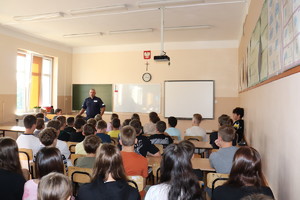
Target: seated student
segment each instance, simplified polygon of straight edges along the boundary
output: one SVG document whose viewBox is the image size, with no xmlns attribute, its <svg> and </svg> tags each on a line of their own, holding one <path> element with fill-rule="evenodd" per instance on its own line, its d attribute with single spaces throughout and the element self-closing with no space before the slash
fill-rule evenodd
<svg viewBox="0 0 300 200">
<path fill-rule="evenodd" d="M 53 147 L 44 147 L 36 154 L 35 161 L 35 168 L 37 179 L 32 179 L 27 181 L 24 186 L 24 191 L 22 200 L 36 200 L 37 198 L 38 184 L 41 178 L 46 175 L 52 172 L 58 172 L 62 174 L 64 174 L 64 166 L 61 153 L 60 152 L 57 148 Z"/>
<path fill-rule="evenodd" d="M 86 122 L 83 118 L 78 118 L 80 119 L 76 119 L 75 122 L 74 126 L 75 126 L 76 131 L 75 133 L 71 133 L 70 138 L 70 140 L 68 141 L 75 142 L 82 142 L 84 139 L 84 135 L 82 135 L 82 130 L 83 126 L 87 123 Z"/>
<path fill-rule="evenodd" d="M 24 188 L 24 185 L 26 181 L 22 173 L 21 165 L 20 163 L 17 143 L 12 139 L 7 137 L 4 137 L 0 138 L 0 192 L 1 196 L 0 198 L 4 200 L 13 200 L 22 199 L 23 192 Z"/>
<path fill-rule="evenodd" d="M 38 135 L 45 127 L 44 119 L 40 118 L 37 118 L 36 128 L 33 134 L 34 134 L 35 137 L 38 137 Z"/>
<path fill-rule="evenodd" d="M 168 118 L 168 123 L 169 127 L 168 130 L 167 128 L 165 132 L 169 134 L 171 136 L 177 136 L 179 141 L 180 139 L 181 141 L 181 133 L 179 129 L 175 128 L 177 124 L 177 119 L 174 117 L 172 116 Z"/>
<path fill-rule="evenodd" d="M 36 154 L 40 148 L 40 142 L 38 138 L 33 135 L 33 133 L 36 128 L 37 118 L 33 115 L 28 115 L 26 116 L 25 116 L 24 120 L 23 120 L 25 128 L 25 132 L 18 137 L 16 141 L 18 145 L 19 149 L 20 148 L 32 149 L 34 155 L 35 154 Z"/>
<path fill-rule="evenodd" d="M 111 143 L 111 138 L 107 133 L 106 135 L 107 123 L 103 120 L 101 120 L 97 122 L 96 130 L 97 130 L 96 136 L 97 136 L 101 139 L 102 143 Z"/>
<path fill-rule="evenodd" d="M 128 185 L 127 178 L 124 169 L 121 156 L 119 151 L 117 147 L 111 144 L 103 144 L 97 151 L 95 164 L 94 168 L 94 172 L 92 178 L 91 183 L 85 184 L 81 186 L 78 193 L 77 200 L 104 200 L 108 199 L 119 200 L 139 200 L 140 198 L 138 191 L 134 188 Z"/>
<path fill-rule="evenodd" d="M 156 124 L 159 120 L 160 122 L 160 118 L 159 118 L 157 113 L 155 112 L 150 112 L 149 115 L 149 122 L 145 124 L 143 128 L 143 132 L 146 134 L 155 134 L 156 132 Z"/>
<path fill-rule="evenodd" d="M 148 137 L 141 135 L 142 131 L 142 128 L 141 123 L 139 120 L 135 119 L 133 121 L 132 119 L 129 125 L 133 127 L 135 130 L 137 135 L 136 137 L 137 141 L 134 147 L 136 152 L 145 157 L 148 155 L 151 156 L 160 156 L 160 154 L 159 150 L 156 146 L 152 144 Z"/>
<path fill-rule="evenodd" d="M 173 139 L 166 133 L 165 134 L 166 127 L 166 123 L 164 121 L 160 121 L 156 123 L 156 134 L 150 136 L 149 138 L 152 144 L 162 144 L 164 148 L 170 144 L 173 143 Z"/>
<path fill-rule="evenodd" d="M 181 145 L 175 144 L 171 144 L 165 149 L 161 163 L 160 170 L 161 168 L 160 184 L 151 186 L 146 195 L 145 200 L 167 200 L 171 199 L 182 200 L 201 200 L 201 192 L 197 177 L 193 172 L 191 161 L 187 151 L 183 149 Z"/>
<path fill-rule="evenodd" d="M 66 117 L 64 116 L 58 116 L 56 119 L 60 121 L 60 127 L 58 139 L 64 141 L 69 141 L 70 137 L 70 135 L 66 130 L 65 132 L 66 122 Z"/>
<path fill-rule="evenodd" d="M 228 125 L 232 126 L 232 122 L 231 118 L 227 115 L 226 114 L 222 114 L 218 119 L 219 127 L 220 127 L 224 125 Z M 219 148 L 216 144 L 215 142 L 218 138 L 218 133 L 219 132 L 215 131 L 210 134 L 210 143 L 213 147 L 213 149 L 219 149 Z M 234 147 L 236 144 L 235 138 L 232 143 Z"/>
<path fill-rule="evenodd" d="M 200 127 L 201 120 L 202 122 L 202 117 L 201 115 L 196 113 L 196 114 L 193 115 L 192 123 L 192 127 L 188 128 L 185 132 L 185 136 L 201 136 L 203 139 L 203 141 L 206 141 L 206 132 L 204 128 Z"/>
<path fill-rule="evenodd" d="M 47 113 L 45 110 L 42 110 L 42 112 L 38 113 L 35 115 L 37 119 L 40 118 L 44 120 L 44 122 L 48 122 L 50 120 L 46 117 Z"/>
<path fill-rule="evenodd" d="M 131 120 L 135 120 L 135 119 L 140 121 L 140 117 L 137 113 L 133 113 L 131 117 Z"/>
<path fill-rule="evenodd" d="M 242 119 L 244 115 L 244 109 L 239 107 L 236 107 L 233 111 L 233 119 L 234 121 L 233 126 L 236 130 L 236 132 L 238 136 L 238 141 L 236 142 L 241 143 L 239 142 L 244 141 L 244 120 Z"/>
<path fill-rule="evenodd" d="M 68 159 L 70 155 L 71 154 L 68 146 L 67 143 L 61 140 L 57 139 L 56 149 L 57 147 L 61 153 L 62 154 Z M 50 120 L 47 124 L 47 128 L 50 127 L 55 128 L 55 129 L 57 132 L 57 138 L 59 133 L 60 127 L 60 121 L 56 120 Z"/>
<path fill-rule="evenodd" d="M 101 120 L 102 120 L 102 118 L 101 114 L 97 114 L 94 118 L 96 121 L 97 122 Z"/>
<path fill-rule="evenodd" d="M 91 118 L 87 120 L 87 124 L 91 124 L 95 129 L 96 127 L 96 125 L 97 121 L 93 118 Z"/>
<path fill-rule="evenodd" d="M 94 135 L 95 133 L 95 129 L 93 125 L 89 124 L 85 124 L 83 127 L 83 131 L 82 133 L 84 137 L 91 135 Z M 85 150 L 84 149 L 84 144 L 83 146 L 84 139 L 83 141 L 77 144 L 76 143 L 75 150 L 75 154 L 82 154 L 86 155 L 87 154 Z"/>
<path fill-rule="evenodd" d="M 240 147 L 236 152 L 233 159 L 233 164 L 229 175 L 229 179 L 224 185 L 217 187 L 214 191 L 213 196 L 213 200 L 239 200 L 244 197 L 248 195 L 257 193 L 264 194 L 273 198 L 274 198 L 273 194 L 270 188 L 266 186 L 262 174 L 262 166 L 260 154 L 252 147 L 244 146 L 246 147 Z"/>
<path fill-rule="evenodd" d="M 89 135 L 88 137 L 87 135 L 83 142 L 84 149 L 87 154 L 85 157 L 79 157 L 76 162 L 75 165 L 76 167 L 89 168 L 93 168 L 95 162 L 96 152 L 101 143 L 101 139 L 95 135 Z"/>
<path fill-rule="evenodd" d="M 129 125 L 129 124 L 131 120 L 132 119 L 125 119 L 122 124 L 122 127 Z"/>
<path fill-rule="evenodd" d="M 57 108 L 54 113 L 56 116 L 53 117 L 53 121 L 54 120 L 59 116 L 62 115 L 62 109 L 58 108 Z"/>
<path fill-rule="evenodd" d="M 69 178 L 66 176 L 62 174 L 56 172 L 52 172 L 41 179 L 38 186 L 38 194 L 37 196 L 38 200 L 70 200 L 72 195 L 72 184 Z"/>
<path fill-rule="evenodd" d="M 107 134 L 111 136 L 109 137 L 118 138 L 120 131 L 119 126 L 120 128 L 120 120 L 118 118 L 114 118 L 112 121 L 112 130 L 108 132 L 109 133 Z"/>
<path fill-rule="evenodd" d="M 113 127 L 112 126 L 112 122 L 114 118 L 120 119 L 119 118 L 118 114 L 114 113 L 113 112 L 111 116 L 111 120 L 112 121 L 108 122 L 107 127 L 107 132 L 111 131 Z"/>
<path fill-rule="evenodd" d="M 232 146 L 232 142 L 235 137 L 235 132 L 234 128 L 230 125 L 224 125 L 219 128 L 218 134 L 218 138 L 215 142 L 220 148 L 217 152 L 213 152 L 209 157 L 211 167 L 216 169 L 216 172 L 219 173 L 229 174 L 232 166 L 232 162 L 234 155 L 238 148 L 234 146 Z"/>
<path fill-rule="evenodd" d="M 64 130 L 65 131 L 69 133 L 71 136 L 71 133 L 75 133 L 76 131 L 76 129 L 74 127 L 74 121 L 75 121 L 74 117 L 68 117 L 67 120 L 67 125 Z"/>
</svg>

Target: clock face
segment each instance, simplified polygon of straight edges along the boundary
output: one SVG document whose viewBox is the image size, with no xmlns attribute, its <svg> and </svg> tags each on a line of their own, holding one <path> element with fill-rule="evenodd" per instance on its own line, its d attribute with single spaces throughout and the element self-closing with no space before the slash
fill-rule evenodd
<svg viewBox="0 0 300 200">
<path fill-rule="evenodd" d="M 152 77 L 150 73 L 144 73 L 142 77 L 143 81 L 148 82 L 150 81 Z"/>
</svg>

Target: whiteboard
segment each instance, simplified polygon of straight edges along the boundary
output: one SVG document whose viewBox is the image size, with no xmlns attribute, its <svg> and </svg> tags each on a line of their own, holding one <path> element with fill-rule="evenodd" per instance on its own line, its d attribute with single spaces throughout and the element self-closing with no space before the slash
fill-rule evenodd
<svg viewBox="0 0 300 200">
<path fill-rule="evenodd" d="M 212 119 L 214 118 L 214 80 L 196 80 L 194 81 L 165 81 L 165 98 L 164 105 L 165 107 L 164 116 L 167 117 L 173 116 L 179 118 L 192 118 L 193 114 L 197 113 L 201 114 L 203 118 Z"/>
<path fill-rule="evenodd" d="M 127 112 L 134 113 L 132 112 L 143 113 L 149 113 L 153 111 L 159 113 L 160 113 L 161 97 L 161 84 L 115 84 L 114 89 L 114 109 L 113 107 L 114 112 Z"/>
</svg>

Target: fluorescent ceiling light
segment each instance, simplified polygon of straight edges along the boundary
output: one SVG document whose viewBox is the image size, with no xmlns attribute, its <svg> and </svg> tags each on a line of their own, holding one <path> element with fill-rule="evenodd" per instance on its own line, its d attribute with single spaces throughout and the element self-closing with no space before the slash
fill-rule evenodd
<svg viewBox="0 0 300 200">
<path fill-rule="evenodd" d="M 66 38 L 81 37 L 96 36 L 100 36 L 104 34 L 100 32 L 95 32 L 93 33 L 86 33 L 72 34 L 67 34 L 62 36 Z"/>
<path fill-rule="evenodd" d="M 125 30 L 111 31 L 110 30 L 109 34 L 119 34 L 130 33 L 145 32 L 152 32 L 153 30 L 152 28 L 149 28 L 145 29 L 137 29 Z"/>
<path fill-rule="evenodd" d="M 48 13 L 35 15 L 21 16 L 14 16 L 13 19 L 17 21 L 31 21 L 38 20 L 49 19 L 62 17 L 65 15 L 61 12 L 56 12 L 54 13 Z"/>
<path fill-rule="evenodd" d="M 199 29 L 209 29 L 213 27 L 214 26 L 208 25 L 199 25 L 197 26 L 186 26 L 170 27 L 166 27 L 163 29 L 167 31 L 174 30 L 184 30 Z"/>
<path fill-rule="evenodd" d="M 156 0 L 152 1 L 142 1 L 138 2 L 138 6 L 141 7 L 147 7 L 162 6 L 175 5 L 190 4 L 199 3 L 197 4 L 202 3 L 206 2 L 203 0 L 167 0 L 163 1 L 159 0 Z"/>
<path fill-rule="evenodd" d="M 115 5 L 102 7 L 88 8 L 86 9 L 72 10 L 70 12 L 71 15 L 79 15 L 92 14 L 105 12 L 112 11 L 120 11 L 127 10 L 127 6 L 124 4 L 120 5 Z"/>
</svg>

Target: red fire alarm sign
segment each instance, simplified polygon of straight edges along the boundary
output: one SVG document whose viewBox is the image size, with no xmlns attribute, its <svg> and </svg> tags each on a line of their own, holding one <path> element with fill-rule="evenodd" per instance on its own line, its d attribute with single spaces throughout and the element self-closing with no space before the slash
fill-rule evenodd
<svg viewBox="0 0 300 200">
<path fill-rule="evenodd" d="M 144 51 L 143 56 L 144 54 L 144 59 L 151 59 L 151 51 Z"/>
</svg>

